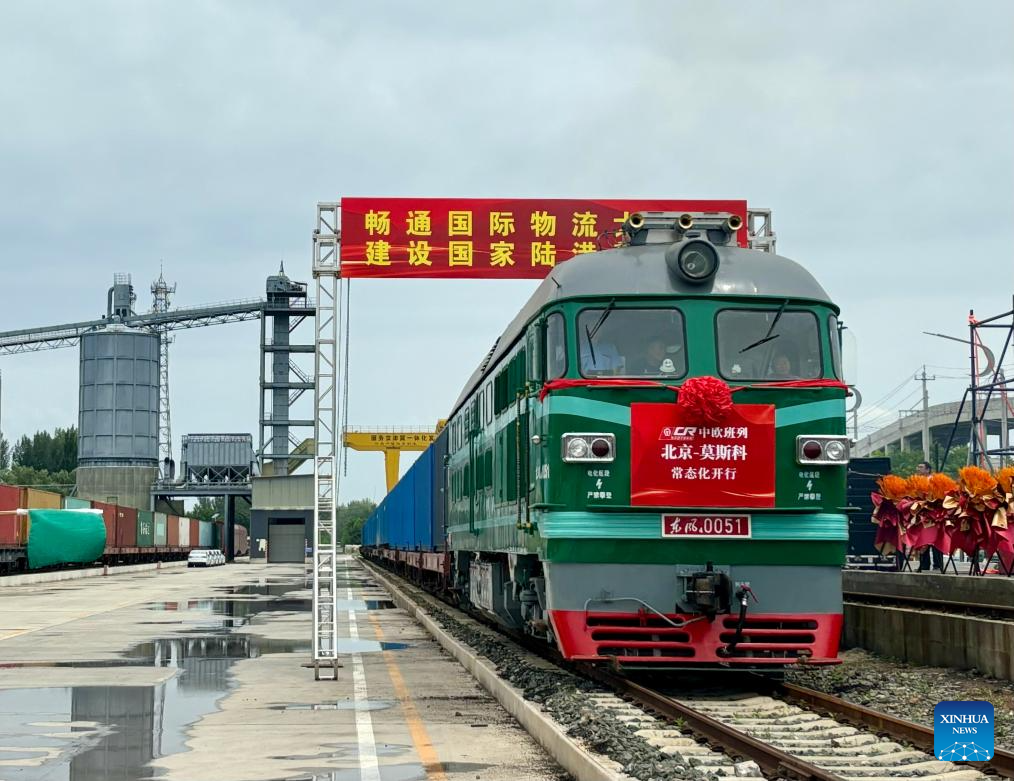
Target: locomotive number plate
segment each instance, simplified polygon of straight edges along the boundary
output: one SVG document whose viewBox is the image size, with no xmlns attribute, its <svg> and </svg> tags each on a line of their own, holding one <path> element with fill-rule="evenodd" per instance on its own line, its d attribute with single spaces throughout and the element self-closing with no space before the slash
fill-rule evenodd
<svg viewBox="0 0 1014 781">
<path fill-rule="evenodd" d="M 751 538 L 751 515 L 710 514 L 663 514 L 662 519 L 662 536 L 682 538 L 695 537 L 722 538 Z"/>
</svg>

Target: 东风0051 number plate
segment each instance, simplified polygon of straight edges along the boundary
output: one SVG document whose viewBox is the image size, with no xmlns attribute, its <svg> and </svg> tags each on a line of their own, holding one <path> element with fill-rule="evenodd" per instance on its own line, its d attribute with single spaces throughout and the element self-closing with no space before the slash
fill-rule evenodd
<svg viewBox="0 0 1014 781">
<path fill-rule="evenodd" d="M 751 538 L 751 516 L 736 514 L 663 514 L 662 519 L 662 537 L 694 538 L 698 537 L 715 538 Z"/>
</svg>

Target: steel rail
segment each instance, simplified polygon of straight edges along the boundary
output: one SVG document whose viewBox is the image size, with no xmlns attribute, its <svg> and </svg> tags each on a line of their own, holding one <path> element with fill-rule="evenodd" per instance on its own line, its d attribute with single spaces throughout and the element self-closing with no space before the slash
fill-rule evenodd
<svg viewBox="0 0 1014 781">
<path fill-rule="evenodd" d="M 596 667 L 581 665 L 582 672 L 634 701 L 639 705 L 668 719 L 678 721 L 695 735 L 727 753 L 754 761 L 766 776 L 776 778 L 789 778 L 798 781 L 843 781 L 842 777 L 785 752 L 778 748 L 752 737 L 666 695 L 611 672 Z"/>
<path fill-rule="evenodd" d="M 934 750 L 934 733 L 932 728 L 889 715 L 820 691 L 789 683 L 781 683 L 773 686 L 772 691 L 788 700 L 804 704 L 809 708 L 833 716 L 857 726 L 863 727 L 894 739 L 904 741 L 932 755 Z M 996 748 L 993 759 L 985 762 L 970 762 L 966 763 L 982 771 L 993 771 L 1004 777 L 1014 777 L 1014 752 Z"/>
<path fill-rule="evenodd" d="M 556 649 L 536 641 L 529 636 L 504 630 L 501 626 L 490 623 L 488 617 L 459 605 L 454 607 L 518 643 L 521 647 L 563 669 L 569 666 L 643 708 L 671 721 L 678 721 L 698 737 L 724 753 L 754 761 L 767 777 L 791 779 L 795 781 L 846 781 L 842 777 L 805 761 L 744 733 L 663 694 L 646 687 L 607 669 L 584 663 L 573 665 L 565 661 Z M 406 579 L 370 560 L 367 567 L 375 567 L 417 589 L 424 589 L 423 585 Z M 427 598 L 440 599 L 437 595 L 424 591 L 426 597 L 420 600 L 421 594 L 411 594 L 418 604 Z"/>
<path fill-rule="evenodd" d="M 767 777 L 793 779 L 797 781 L 845 781 L 841 776 L 812 764 L 742 732 L 664 694 L 635 682 L 612 670 L 586 663 L 568 664 L 555 649 L 534 641 L 532 637 L 506 631 L 482 614 L 458 605 L 451 605 L 517 642 L 527 650 L 561 667 L 571 666 L 585 676 L 600 683 L 636 704 L 669 720 L 677 721 L 701 739 L 726 753 L 754 761 Z M 748 688 L 773 695 L 857 727 L 904 742 L 933 756 L 934 744 L 933 729 L 883 713 L 823 692 L 794 684 L 758 677 Z M 985 772 L 994 772 L 1003 777 L 1014 778 L 1014 752 L 996 748 L 991 761 L 963 763 Z M 385 572 L 417 588 L 424 588 L 423 584 L 415 583 L 384 567 Z M 428 598 L 441 599 L 437 594 L 427 593 Z M 369 565 L 379 566 L 370 560 Z"/>
<path fill-rule="evenodd" d="M 917 609 L 921 606 L 928 608 L 937 607 L 945 609 L 939 612 L 956 613 L 963 610 L 975 614 L 984 614 L 995 613 L 1014 614 L 1014 604 L 1004 605 L 953 601 L 919 596 L 893 595 L 854 591 L 844 591 L 843 596 L 846 601 L 860 600 L 855 604 L 879 603 L 886 606 Z"/>
</svg>

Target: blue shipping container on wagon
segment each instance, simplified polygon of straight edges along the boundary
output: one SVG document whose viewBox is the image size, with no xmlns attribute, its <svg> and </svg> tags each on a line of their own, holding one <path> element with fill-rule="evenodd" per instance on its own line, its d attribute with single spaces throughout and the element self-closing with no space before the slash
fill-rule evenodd
<svg viewBox="0 0 1014 781">
<path fill-rule="evenodd" d="M 444 472 L 444 457 L 447 452 L 447 435 L 445 430 L 431 446 L 420 455 L 397 484 L 364 523 L 361 543 L 368 546 L 387 547 L 410 551 L 443 550 L 445 537 Z"/>
<path fill-rule="evenodd" d="M 445 485 L 446 468 L 445 464 L 448 452 L 449 429 L 444 428 L 440 433 L 434 443 L 428 451 L 432 453 L 433 465 L 431 480 L 432 534 L 431 538 L 433 549 L 443 551 L 446 547 L 446 518 Z"/>
</svg>

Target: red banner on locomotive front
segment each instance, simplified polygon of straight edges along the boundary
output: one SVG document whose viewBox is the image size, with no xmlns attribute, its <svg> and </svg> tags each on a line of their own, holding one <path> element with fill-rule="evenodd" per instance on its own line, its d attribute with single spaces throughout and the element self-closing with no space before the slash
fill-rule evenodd
<svg viewBox="0 0 1014 781">
<path fill-rule="evenodd" d="M 677 507 L 774 507 L 775 493 L 774 451 L 775 431 L 773 405 L 734 405 L 720 425 L 702 425 L 689 421 L 687 411 L 675 404 L 636 403 L 631 405 L 631 505 Z"/>
<path fill-rule="evenodd" d="M 747 220 L 747 203 L 741 200 L 605 199 L 464 199 L 442 198 L 346 198 L 341 200 L 341 277 L 482 278 L 543 279 L 555 265 L 581 254 L 612 246 L 611 238 L 631 213 L 647 211 L 718 212 L 734 214 Z M 742 228 L 737 242 L 747 247 L 746 228 Z"/>
</svg>

